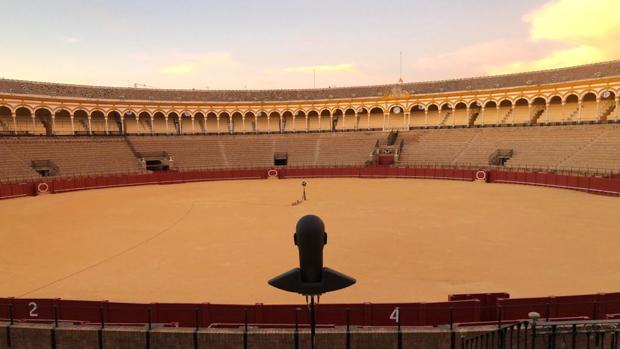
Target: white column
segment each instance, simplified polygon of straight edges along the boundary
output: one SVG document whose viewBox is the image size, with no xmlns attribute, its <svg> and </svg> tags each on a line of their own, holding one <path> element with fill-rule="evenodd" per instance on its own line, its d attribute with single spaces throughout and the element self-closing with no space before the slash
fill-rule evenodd
<svg viewBox="0 0 620 349">
<path fill-rule="evenodd" d="M 13 133 L 16 134 L 17 132 L 17 128 L 16 113 L 15 111 L 11 111 L 12 120 L 13 124 Z"/>
<path fill-rule="evenodd" d="M 150 132 L 152 136 L 154 133 L 154 115 L 150 115 L 150 127 L 151 129 Z"/>
<path fill-rule="evenodd" d="M 427 127 L 428 127 L 428 109 L 426 108 L 424 109 L 425 117 L 425 121 L 424 126 Z"/>
<path fill-rule="evenodd" d="M 467 125 L 469 128 L 471 116 L 470 115 L 470 108 L 468 104 L 466 107 L 466 111 Z M 456 114 L 455 116 L 453 112 L 453 126 L 455 126 L 456 118 Z M 475 119 L 474 122 L 473 121 L 472 126 L 475 122 Z M 452 109 L 455 111 L 456 109 L 457 108 Z"/>
<path fill-rule="evenodd" d="M 410 128 L 410 112 L 408 111 L 406 112 L 404 112 L 404 118 L 403 122 L 405 127 L 408 129 Z"/>
<path fill-rule="evenodd" d="M 229 129 L 229 133 L 232 134 L 233 134 L 234 130 L 233 123 L 233 116 L 231 115 L 229 115 L 229 126 L 228 124 Z"/>
<path fill-rule="evenodd" d="M 217 134 L 220 134 L 220 116 L 218 115 L 217 114 L 216 121 Z"/>
<path fill-rule="evenodd" d="M 367 112 L 367 128 L 369 131 L 370 127 L 370 117 L 371 113 L 370 108 Z"/>
<path fill-rule="evenodd" d="M 388 112 L 384 112 L 384 116 L 382 130 L 385 131 L 386 129 L 386 121 L 388 125 L 390 121 L 390 115 L 389 110 Z"/>
<path fill-rule="evenodd" d="M 193 114 L 191 116 L 191 120 L 192 134 L 196 133 L 195 132 L 195 118 Z"/>
<path fill-rule="evenodd" d="M 615 119 L 617 122 L 620 114 L 620 96 L 616 96 L 615 101 Z"/>
<path fill-rule="evenodd" d="M 36 117 L 35 113 L 32 113 L 32 133 L 35 134 L 36 132 Z"/>
<path fill-rule="evenodd" d="M 550 121 L 549 116 L 549 110 L 550 102 L 548 101 L 546 101 L 545 107 L 545 111 L 544 111 L 546 118 L 546 122 L 548 125 Z"/>
<path fill-rule="evenodd" d="M 207 115 L 205 114 L 203 114 L 203 120 L 204 130 L 204 134 L 207 134 Z"/>
<path fill-rule="evenodd" d="M 168 118 L 167 114 L 164 118 L 165 120 L 165 130 L 166 134 L 169 134 Z"/>
<path fill-rule="evenodd" d="M 513 126 L 515 122 L 515 109 L 516 105 L 514 104 L 512 104 L 511 109 L 512 122 Z"/>
<path fill-rule="evenodd" d="M 55 113 L 54 113 L 52 114 L 51 115 L 51 123 L 52 121 L 51 130 L 51 134 L 54 135 L 55 135 Z"/>
<path fill-rule="evenodd" d="M 561 122 L 564 123 L 565 118 L 566 120 L 566 115 L 565 108 L 566 102 L 567 101 L 563 100 L 561 102 L 561 111 L 562 115 Z"/>
<path fill-rule="evenodd" d="M 484 124 L 485 119 L 484 121 L 485 108 L 483 105 L 480 110 L 481 125 L 484 126 L 485 122 Z"/>
<path fill-rule="evenodd" d="M 105 129 L 106 136 L 108 134 L 109 134 L 108 117 L 107 115 L 104 115 Z M 73 126 L 73 119 L 72 121 L 72 128 Z"/>
<path fill-rule="evenodd" d="M 74 113 L 71 113 L 70 115 L 70 119 L 71 129 L 72 135 L 75 135 L 74 120 Z"/>
<path fill-rule="evenodd" d="M 579 99 L 578 104 L 578 122 L 581 123 L 582 117 L 582 101 L 583 100 Z"/>
<path fill-rule="evenodd" d="M 357 130 L 358 128 L 358 114 L 357 110 L 355 111 L 354 112 L 354 129 Z"/>
<path fill-rule="evenodd" d="M 308 132 L 309 132 L 309 124 L 308 115 L 306 112 L 305 117 L 305 131 Z"/>
<path fill-rule="evenodd" d="M 496 125 L 499 125 L 500 121 L 500 115 L 499 117 L 500 106 L 498 103 L 496 106 L 496 116 L 497 122 L 496 120 Z"/>
<path fill-rule="evenodd" d="M 441 108 L 438 108 L 438 114 L 437 112 L 438 117 L 437 118 L 438 124 L 434 126 L 438 126 L 440 125 L 442 120 L 440 119 L 442 119 L 441 115 L 442 117 L 441 112 Z"/>
<path fill-rule="evenodd" d="M 246 114 L 242 115 L 242 125 L 243 131 L 241 132 L 245 134 L 246 133 L 245 120 L 245 115 Z"/>
<path fill-rule="evenodd" d="M 596 101 L 596 111 L 595 118 L 593 119 L 600 121 L 600 97 L 597 96 Z"/>
<path fill-rule="evenodd" d="M 89 115 L 87 116 L 88 124 L 88 134 L 91 135 L 92 135 L 92 128 L 91 119 L 91 115 Z"/>
<path fill-rule="evenodd" d="M 531 109 L 532 105 L 531 102 L 528 102 L 528 122 L 526 123 L 531 124 L 532 124 L 532 115 L 531 111 L 532 107 Z"/>
<path fill-rule="evenodd" d="M 139 116 L 138 114 L 134 114 L 136 121 L 137 131 L 140 135 L 142 132 L 140 126 Z"/>
</svg>

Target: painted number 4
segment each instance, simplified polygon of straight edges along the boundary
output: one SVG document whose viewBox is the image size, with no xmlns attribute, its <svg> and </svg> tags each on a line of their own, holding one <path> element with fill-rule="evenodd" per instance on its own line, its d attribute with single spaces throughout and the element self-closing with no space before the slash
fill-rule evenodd
<svg viewBox="0 0 620 349">
<path fill-rule="evenodd" d="M 37 312 L 37 308 L 38 308 L 36 303 L 34 302 L 29 302 L 28 305 L 30 308 L 29 316 L 32 317 L 38 317 L 39 315 Z"/>
<path fill-rule="evenodd" d="M 397 323 L 399 323 L 400 311 L 399 307 L 396 307 L 392 312 L 390 315 L 389 319 L 393 320 Z"/>
</svg>

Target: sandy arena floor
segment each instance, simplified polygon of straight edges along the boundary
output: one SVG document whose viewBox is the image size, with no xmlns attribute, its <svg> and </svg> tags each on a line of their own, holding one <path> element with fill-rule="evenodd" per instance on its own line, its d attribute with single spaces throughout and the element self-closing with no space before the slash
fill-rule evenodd
<svg viewBox="0 0 620 349">
<path fill-rule="evenodd" d="M 620 291 L 620 199 L 562 190 L 525 186 L 445 181 L 393 179 L 310 179 L 308 190 L 308 201 L 296 207 L 290 204 L 300 197 L 300 180 L 266 180 L 210 182 L 94 190 L 56 195 L 0 201 L 0 296 L 31 297 L 58 297 L 67 299 L 233 303 L 299 303 L 301 297 L 271 288 L 266 280 L 299 264 L 292 236 L 297 219 L 306 213 L 316 213 L 324 219 L 329 237 L 325 252 L 325 265 L 357 278 L 358 283 L 351 288 L 323 296 L 322 302 L 403 302 L 445 300 L 450 293 L 505 291 L 516 297 Z"/>
</svg>

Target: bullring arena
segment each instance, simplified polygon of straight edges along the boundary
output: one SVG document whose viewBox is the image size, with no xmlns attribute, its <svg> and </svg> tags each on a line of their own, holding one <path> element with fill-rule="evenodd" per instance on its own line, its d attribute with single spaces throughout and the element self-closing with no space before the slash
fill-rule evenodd
<svg viewBox="0 0 620 349">
<path fill-rule="evenodd" d="M 87 347 L 189 348 L 294 347 L 308 342 L 308 313 L 300 297 L 267 286 L 266 280 L 299 264 L 292 236 L 296 220 L 309 212 L 323 217 L 330 238 L 325 250 L 326 265 L 356 277 L 357 285 L 322 297 L 317 309 L 320 348 L 425 347 L 431 348 L 480 347 L 484 341 L 500 348 L 518 348 L 528 341 L 550 347 L 558 342 L 617 348 L 620 301 L 617 212 L 620 208 L 620 131 L 619 124 L 620 62 L 616 61 L 548 71 L 434 82 L 309 90 L 213 91 L 94 87 L 0 79 L 0 198 L 3 251 L 0 260 L 0 348 Z M 301 200 L 301 181 L 307 181 L 308 201 Z M 530 312 L 540 313 L 538 326 Z"/>
</svg>

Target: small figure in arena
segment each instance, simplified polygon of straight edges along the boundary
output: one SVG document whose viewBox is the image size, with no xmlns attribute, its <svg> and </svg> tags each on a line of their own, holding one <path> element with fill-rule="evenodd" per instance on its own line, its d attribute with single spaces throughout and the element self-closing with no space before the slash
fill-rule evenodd
<svg viewBox="0 0 620 349">
<path fill-rule="evenodd" d="M 302 195 L 302 200 L 305 201 L 307 200 L 306 191 L 307 182 L 306 181 L 302 181 L 302 189 L 303 187 L 302 192 L 303 190 Z"/>
</svg>

